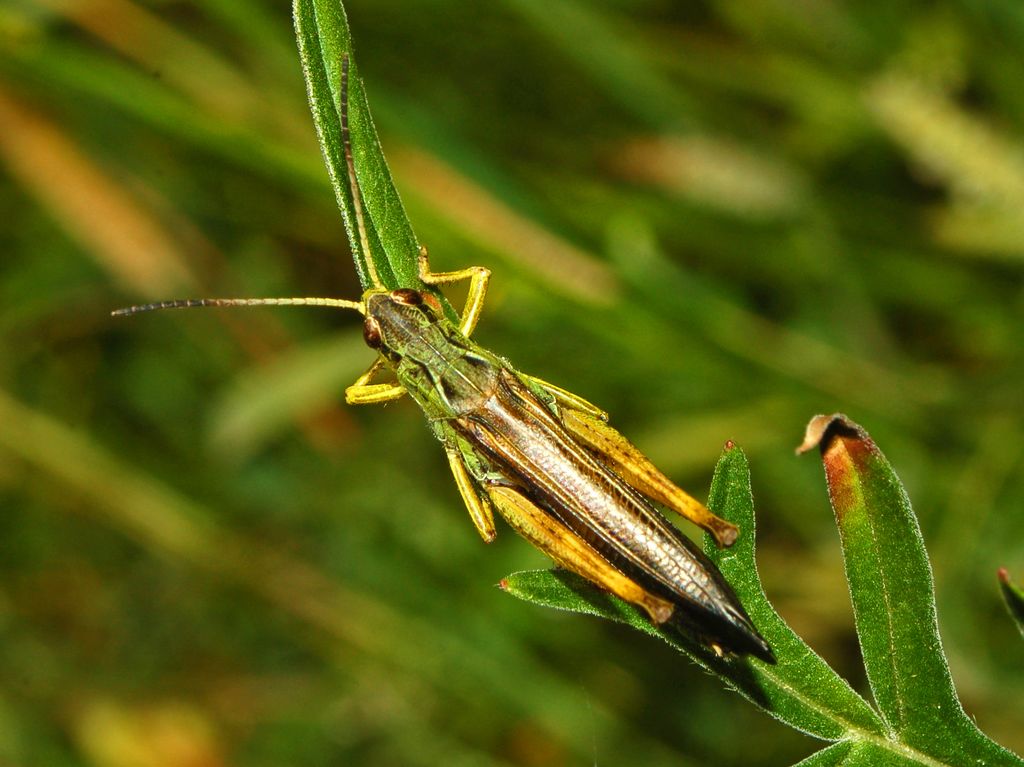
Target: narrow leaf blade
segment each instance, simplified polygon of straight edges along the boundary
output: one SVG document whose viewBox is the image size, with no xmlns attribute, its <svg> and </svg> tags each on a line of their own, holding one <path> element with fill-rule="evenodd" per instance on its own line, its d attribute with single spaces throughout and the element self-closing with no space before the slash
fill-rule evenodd
<svg viewBox="0 0 1024 767">
<path fill-rule="evenodd" d="M 831 741 L 852 733 L 878 736 L 884 731 L 880 721 L 867 703 L 784 624 L 764 597 L 754 563 L 753 503 L 750 493 L 749 472 L 744 454 L 736 447 L 724 454 L 715 473 L 709 505 L 715 513 L 739 525 L 742 533 L 732 548 L 719 559 L 724 573 L 739 594 L 754 621 L 779 658 L 777 667 L 746 659 L 723 660 L 703 646 L 673 630 L 656 628 L 639 610 L 596 588 L 580 578 L 565 571 L 516 573 L 503 580 L 502 587 L 511 594 L 536 604 L 597 616 L 626 624 L 669 643 L 773 716 L 800 730 Z"/>
<path fill-rule="evenodd" d="M 904 488 L 883 454 L 863 429 L 841 414 L 812 418 L 802 450 L 819 446 L 823 457 L 829 492 L 841 536 L 845 564 L 864 663 L 877 704 L 895 738 L 922 753 L 949 763 L 1022 764 L 1018 760 L 984 736 L 964 713 L 955 691 L 939 637 L 931 569 L 920 530 Z"/>
<path fill-rule="evenodd" d="M 759 667 L 764 685 L 777 691 L 773 696 L 776 709 L 770 713 L 798 728 L 828 739 L 833 739 L 854 733 L 879 735 L 885 730 L 875 711 L 819 656 L 787 625 L 768 600 L 758 575 L 755 556 L 755 515 L 748 460 L 743 450 L 729 443 L 716 466 L 707 506 L 715 513 L 739 525 L 742 534 L 729 549 L 719 549 L 709 535 L 705 536 L 705 550 L 731 584 L 755 624 L 772 647 L 779 660 L 775 667 Z"/>
<path fill-rule="evenodd" d="M 849 741 L 840 741 L 828 747 L 816 752 L 793 766 L 794 767 L 837 767 L 843 764 L 844 760 L 853 748 L 853 744 Z"/>
<path fill-rule="evenodd" d="M 418 245 L 382 152 L 353 54 L 347 19 L 340 0 L 294 0 L 293 11 L 298 45 L 311 108 L 320 144 L 337 200 L 342 212 L 360 280 L 364 290 L 373 286 L 366 260 L 371 259 L 384 288 L 406 287 L 422 289 L 417 270 Z M 355 210 L 349 184 L 340 119 L 342 63 L 346 54 L 349 58 L 349 121 L 355 172 L 362 195 L 369 253 L 362 254 L 356 224 Z"/>
<path fill-rule="evenodd" d="M 855 744 L 842 760 L 837 763 L 838 767 L 914 767 L 915 765 L 928 764 L 934 765 L 934 762 L 923 762 L 919 755 L 905 755 L 892 750 L 884 745 L 872 742 L 862 742 Z"/>
</svg>

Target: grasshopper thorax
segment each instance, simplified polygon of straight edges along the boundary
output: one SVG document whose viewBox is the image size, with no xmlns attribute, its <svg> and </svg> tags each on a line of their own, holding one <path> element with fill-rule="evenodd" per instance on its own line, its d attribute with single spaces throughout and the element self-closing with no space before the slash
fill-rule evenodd
<svg viewBox="0 0 1024 767">
<path fill-rule="evenodd" d="M 394 364 L 415 351 L 430 336 L 454 329 L 443 318 L 439 302 L 432 294 L 407 288 L 392 290 L 372 289 L 363 294 L 363 302 L 365 318 L 363 334 L 366 344 Z"/>
<path fill-rule="evenodd" d="M 499 360 L 467 339 L 456 325 L 446 318 L 434 294 L 408 289 L 366 291 L 363 297 L 364 314 L 364 339 L 394 371 L 399 382 L 430 417 L 462 413 L 475 407 L 492 391 Z"/>
</svg>

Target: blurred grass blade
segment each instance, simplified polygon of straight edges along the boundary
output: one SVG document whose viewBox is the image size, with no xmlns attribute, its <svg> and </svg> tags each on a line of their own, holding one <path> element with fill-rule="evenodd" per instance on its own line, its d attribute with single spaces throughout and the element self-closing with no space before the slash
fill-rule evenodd
<svg viewBox="0 0 1024 767">
<path fill-rule="evenodd" d="M 175 141 L 177 146 L 197 148 L 212 160 L 224 162 L 287 189 L 289 194 L 300 194 L 319 200 L 326 183 L 321 166 L 305 144 L 297 146 L 269 136 L 252 123 L 231 123 L 207 113 L 159 80 L 121 60 L 102 55 L 84 45 L 47 38 L 37 46 L 10 46 L 9 50 L 0 49 L 0 65 L 11 68 L 13 76 L 39 83 L 41 88 L 58 92 L 98 114 L 123 115 L 139 121 Z"/>
<path fill-rule="evenodd" d="M 678 87 L 652 62 L 647 46 L 633 37 L 622 20 L 602 10 L 597 4 L 572 0 L 504 0 L 508 9 L 520 15 L 581 70 L 589 75 L 594 86 L 604 91 L 608 98 L 633 114 L 651 128 L 670 131 L 693 126 L 702 111 L 695 100 L 687 97 L 685 90 Z"/>
<path fill-rule="evenodd" d="M 360 281 L 364 289 L 373 286 L 365 259 L 370 258 L 385 288 L 423 288 L 417 273 L 418 245 L 381 150 L 354 56 L 345 12 L 339 0 L 294 0 L 293 11 L 299 50 L 311 108 L 320 144 L 339 206 L 342 211 Z M 342 63 L 346 54 L 349 58 L 349 123 L 356 176 L 363 196 L 369 253 L 361 253 L 342 137 L 340 116 Z"/>
<path fill-rule="evenodd" d="M 903 148 L 910 157 L 947 186 L 956 200 L 991 205 L 1019 214 L 1024 200 L 1024 155 L 1020 144 L 985 120 L 967 112 L 953 101 L 911 77 L 891 71 L 870 85 L 865 96 L 867 105 L 880 124 Z"/>
<path fill-rule="evenodd" d="M 602 617 L 627 624 L 669 643 L 773 716 L 802 731 L 827 740 L 837 740 L 851 733 L 865 739 L 882 738 L 884 726 L 868 704 L 793 632 L 775 612 L 763 592 L 754 562 L 754 528 L 753 505 L 746 456 L 735 446 L 724 453 L 717 466 L 708 505 L 717 514 L 739 525 L 742 533 L 730 551 L 717 553 L 714 546 L 704 546 L 715 559 L 779 660 L 775 668 L 750 660 L 723 660 L 704 647 L 672 631 L 655 628 L 637 609 L 595 588 L 579 578 L 564 571 L 515 573 L 504 580 L 501 586 L 510 593 L 533 603 Z"/>
<path fill-rule="evenodd" d="M 410 147 L 389 151 L 392 164 L 402 177 L 418 179 L 417 187 L 431 194 L 422 200 L 435 213 L 448 221 L 465 235 L 491 252 L 501 255 L 543 281 L 551 291 L 574 301 L 604 306 L 614 303 L 621 293 L 621 287 L 614 273 L 594 255 L 525 215 L 453 166 L 437 157 Z"/>
<path fill-rule="evenodd" d="M 260 93 L 235 66 L 216 50 L 181 32 L 143 4 L 126 0 L 104 0 L 98 8 L 96 3 L 68 3 L 61 0 L 36 0 L 40 5 L 75 24 L 145 70 L 158 72 L 171 88 L 185 95 L 194 106 L 217 115 L 222 119 L 250 119 L 266 106 Z"/>
<path fill-rule="evenodd" d="M 57 123 L 33 108 L 0 83 L 0 163 L 6 164 L 11 175 L 103 269 L 128 290 L 152 297 L 164 296 L 169 291 L 192 289 L 196 283 L 187 261 L 171 235 L 141 200 L 86 154 L 78 142 Z"/>
<path fill-rule="evenodd" d="M 344 584 L 280 546 L 221 525 L 217 511 L 195 501 L 113 453 L 86 434 L 44 412 L 29 408 L 0 388 L 0 467 L 8 457 L 38 474 L 75 509 L 86 508 L 98 521 L 132 539 L 146 552 L 242 587 L 310 629 L 295 628 L 294 637 L 331 663 L 381 665 L 386 675 L 411 680 L 417 689 L 432 689 L 464 701 L 485 688 L 500 709 L 520 718 L 535 717 L 556 737 L 568 743 L 575 753 L 586 754 L 595 746 L 592 734 L 562 714 L 586 709 L 602 743 L 629 742 L 641 764 L 677 764 L 659 743 L 611 715 L 602 705 L 585 702 L 578 687 L 546 674 L 522 645 L 512 642 L 486 648 L 474 639 L 475 626 L 455 607 L 450 608 L 453 619 L 440 625 L 408 610 L 398 610 Z M 507 684 L 509 668 L 516 668 L 516 685 Z M 432 648 L 428 658 L 423 647 Z"/>
<path fill-rule="evenodd" d="M 782 159 L 750 147 L 709 134 L 705 135 L 637 137 L 626 141 L 611 164 L 626 179 L 661 189 L 677 197 L 748 220 L 767 220 L 784 219 L 804 211 L 808 205 L 804 183 L 797 172 Z"/>
<path fill-rule="evenodd" d="M 1024 590 L 1011 581 L 1008 571 L 1004 568 L 1000 568 L 998 572 L 1001 592 L 1008 610 L 1021 632 L 1024 637 Z"/>
<path fill-rule="evenodd" d="M 338 393 L 365 369 L 368 363 L 365 344 L 360 333 L 347 331 L 321 341 L 304 344 L 277 358 L 272 364 L 243 371 L 224 392 L 213 412 L 213 419 L 208 432 L 209 443 L 217 454 L 234 462 L 241 462 L 261 449 L 283 431 L 336 402 Z"/>
<path fill-rule="evenodd" d="M 984 736 L 965 714 L 957 697 L 939 639 L 932 575 L 921 533 L 907 496 L 895 472 L 866 432 L 844 416 L 839 414 L 811 419 L 801 451 L 819 446 L 822 453 L 830 495 L 842 541 L 846 569 L 865 668 L 877 704 L 891 732 L 899 741 L 941 762 L 951 764 L 1024 764 Z"/>
</svg>

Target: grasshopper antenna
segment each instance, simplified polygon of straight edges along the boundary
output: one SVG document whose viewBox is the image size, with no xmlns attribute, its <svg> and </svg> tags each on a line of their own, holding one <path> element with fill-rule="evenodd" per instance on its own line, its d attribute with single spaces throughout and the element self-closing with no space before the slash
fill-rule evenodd
<svg viewBox="0 0 1024 767">
<path fill-rule="evenodd" d="M 350 137 L 348 117 L 348 94 L 350 59 L 349 55 L 345 52 L 342 62 L 340 93 L 341 102 L 340 107 L 341 127 L 350 193 L 352 198 L 355 215 L 355 222 L 362 256 L 369 276 L 375 288 L 381 287 L 381 283 L 372 260 L 365 224 L 360 190 L 356 176 Z"/>
<path fill-rule="evenodd" d="M 363 303 L 342 299 L 314 297 L 294 297 L 292 298 L 216 298 L 171 300 L 127 307 L 115 310 L 110 314 L 116 317 L 133 315 L 145 312 L 169 309 L 179 309 L 200 307 L 277 306 L 296 306 L 352 309 L 365 314 L 365 309 Z"/>
</svg>

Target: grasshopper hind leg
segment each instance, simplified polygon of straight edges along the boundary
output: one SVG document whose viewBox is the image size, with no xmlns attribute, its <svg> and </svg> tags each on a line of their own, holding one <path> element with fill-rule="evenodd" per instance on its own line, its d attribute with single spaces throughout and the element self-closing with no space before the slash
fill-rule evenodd
<svg viewBox="0 0 1024 767">
<path fill-rule="evenodd" d="M 564 427 L 592 453 L 612 468 L 634 489 L 674 511 L 709 532 L 721 547 L 727 547 L 734 543 L 739 531 L 735 525 L 715 515 L 702 504 L 668 479 L 643 453 L 616 430 L 607 424 L 608 416 L 604 411 L 575 394 L 535 377 L 525 376 L 527 382 L 535 391 L 539 389 L 555 405 L 553 409 Z"/>
<path fill-rule="evenodd" d="M 585 411 L 562 409 L 562 423 L 568 430 L 601 459 L 609 464 L 630 486 L 701 527 L 713 536 L 720 547 L 728 547 L 734 543 L 739 533 L 737 526 L 715 515 L 705 506 L 673 483 L 637 448 L 617 431 L 602 420 Z"/>
<path fill-rule="evenodd" d="M 626 601 L 643 608 L 654 623 L 660 625 L 672 617 L 675 609 L 672 603 L 651 594 L 613 567 L 583 540 L 515 489 L 507 486 L 493 486 L 488 488 L 488 494 L 492 502 L 509 524 L 526 539 L 561 566 L 577 574 Z"/>
</svg>

